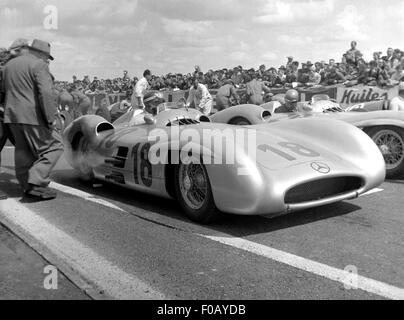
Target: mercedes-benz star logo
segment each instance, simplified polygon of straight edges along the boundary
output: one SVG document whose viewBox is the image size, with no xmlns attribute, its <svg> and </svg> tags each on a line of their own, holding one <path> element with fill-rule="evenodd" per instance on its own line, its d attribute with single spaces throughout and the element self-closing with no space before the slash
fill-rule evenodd
<svg viewBox="0 0 404 320">
<path fill-rule="evenodd" d="M 324 174 L 328 174 L 331 170 L 329 166 L 327 164 L 319 162 L 312 162 L 311 165 L 312 169 L 320 173 Z"/>
</svg>

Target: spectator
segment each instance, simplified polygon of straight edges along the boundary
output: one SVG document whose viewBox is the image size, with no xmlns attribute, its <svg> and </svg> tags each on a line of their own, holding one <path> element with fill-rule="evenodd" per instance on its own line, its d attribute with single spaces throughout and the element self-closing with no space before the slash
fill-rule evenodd
<svg viewBox="0 0 404 320">
<path fill-rule="evenodd" d="M 126 70 L 123 71 L 123 76 L 122 80 L 125 81 L 131 78 L 129 76 L 128 74 L 128 71 Z"/>
<path fill-rule="evenodd" d="M 358 75 L 357 80 L 359 84 L 367 84 L 369 76 L 369 72 L 370 70 L 367 65 L 365 61 L 362 59 L 360 59 L 358 63 Z"/>
<path fill-rule="evenodd" d="M 284 86 L 286 83 L 286 68 L 285 66 L 281 66 L 278 70 L 278 72 L 275 81 L 275 86 L 280 87 Z"/>
<path fill-rule="evenodd" d="M 404 83 L 401 83 L 399 86 L 399 95 L 391 100 L 389 110 L 396 111 L 404 111 Z"/>
<path fill-rule="evenodd" d="M 394 70 L 394 72 L 391 76 L 391 80 L 394 82 L 398 83 L 399 82 L 404 81 L 404 62 L 402 62 L 396 66 Z"/>
<path fill-rule="evenodd" d="M 307 86 L 315 86 L 320 85 L 321 81 L 321 76 L 320 74 L 316 72 L 315 67 L 312 65 L 311 64 L 309 71 L 309 77 L 308 81 Z"/>
<path fill-rule="evenodd" d="M 288 61 L 287 59 L 286 67 L 287 69 L 291 69 L 294 59 L 292 56 L 287 57 Z"/>
<path fill-rule="evenodd" d="M 310 62 L 312 61 L 307 61 L 307 63 L 303 63 L 302 66 L 302 70 L 301 68 L 298 72 L 298 78 L 297 82 L 301 85 L 306 86 L 309 81 L 309 76 L 310 68 L 314 65 Z"/>
<path fill-rule="evenodd" d="M 382 87 L 386 86 L 391 85 L 391 82 L 390 77 L 388 71 L 388 62 L 384 60 L 382 60 L 379 70 L 379 76 L 378 74 L 377 84 Z"/>
<path fill-rule="evenodd" d="M 394 52 L 394 49 L 392 48 L 388 48 L 387 53 L 387 55 L 383 57 L 383 61 L 384 60 L 389 63 L 391 69 L 392 65 L 392 61 Z"/>
<path fill-rule="evenodd" d="M 400 63 L 402 55 L 401 50 L 397 49 L 395 49 L 393 55 L 392 59 L 391 60 L 391 67 L 393 71 Z"/>
<path fill-rule="evenodd" d="M 356 41 L 352 41 L 351 44 L 351 49 L 347 51 L 346 55 L 347 57 L 347 62 L 357 67 L 359 59 L 363 56 L 361 52 L 357 49 L 357 43 Z"/>
<path fill-rule="evenodd" d="M 295 61 L 291 63 L 290 69 L 287 70 L 286 77 L 286 86 L 291 86 L 292 84 L 293 83 L 298 81 L 298 74 L 299 62 Z"/>
<path fill-rule="evenodd" d="M 335 67 L 329 70 L 331 71 L 326 75 L 325 80 L 323 83 L 323 85 L 334 85 L 340 83 L 342 83 L 346 81 L 346 79 Z"/>
</svg>

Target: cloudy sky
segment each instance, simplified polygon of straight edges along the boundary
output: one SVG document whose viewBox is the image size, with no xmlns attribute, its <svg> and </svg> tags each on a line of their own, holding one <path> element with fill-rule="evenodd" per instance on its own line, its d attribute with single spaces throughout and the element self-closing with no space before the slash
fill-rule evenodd
<svg viewBox="0 0 404 320">
<path fill-rule="evenodd" d="M 386 51 L 388 46 L 404 49 L 404 0 L 194 0 L 0 0 L 0 47 L 8 47 L 14 39 L 19 37 L 44 39 L 52 43 L 53 54 L 56 59 L 51 66 L 52 71 L 59 80 L 69 80 L 74 73 L 81 78 L 85 75 L 104 77 L 120 76 L 125 68 L 129 71 L 131 76 L 140 75 L 145 68 L 149 68 L 156 74 L 172 72 L 191 72 L 196 63 L 204 70 L 236 66 L 257 67 L 261 64 L 277 67 L 285 63 L 286 55 L 293 55 L 298 61 L 337 59 L 348 49 L 351 40 L 358 40 L 359 48 L 368 59 L 374 51 Z M 45 11 L 50 5 L 57 9 L 57 30 L 46 30 L 43 22 L 50 22 Z"/>
</svg>

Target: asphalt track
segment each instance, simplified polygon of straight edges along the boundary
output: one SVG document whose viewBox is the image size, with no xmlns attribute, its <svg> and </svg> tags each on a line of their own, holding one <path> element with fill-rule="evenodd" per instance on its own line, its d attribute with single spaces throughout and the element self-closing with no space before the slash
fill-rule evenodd
<svg viewBox="0 0 404 320">
<path fill-rule="evenodd" d="M 96 188 L 79 180 L 78 176 L 62 159 L 54 172 L 52 186 L 59 191 L 59 197 L 51 202 L 31 203 L 21 198 L 21 191 L 13 175 L 13 148 L 6 148 L 2 155 L 2 166 L 5 171 L 0 177 L 0 188 L 10 196 L 8 200 L 0 202 L 0 222 L 23 239 L 90 296 L 97 299 L 277 299 L 404 299 L 404 181 L 387 181 L 380 188 L 358 199 L 277 218 L 226 216 L 212 226 L 200 226 L 184 218 L 176 202 L 149 196 L 106 184 Z"/>
</svg>

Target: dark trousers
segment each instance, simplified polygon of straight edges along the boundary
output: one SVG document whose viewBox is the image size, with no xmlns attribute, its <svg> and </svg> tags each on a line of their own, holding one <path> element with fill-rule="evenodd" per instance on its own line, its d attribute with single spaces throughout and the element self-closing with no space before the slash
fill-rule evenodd
<svg viewBox="0 0 404 320">
<path fill-rule="evenodd" d="M 1 119 L 0 124 L 0 153 L 1 153 L 8 139 L 13 145 L 15 145 L 14 139 L 8 127 L 8 126 L 5 125 Z M 1 154 L 0 156 L 0 167 L 1 165 Z"/>
<path fill-rule="evenodd" d="M 54 167 L 63 153 L 63 146 L 60 135 L 54 130 L 49 129 L 45 127 L 39 126 L 20 124 L 7 124 L 15 140 L 15 169 L 17 179 L 24 190 L 28 189 L 30 184 L 35 186 L 46 187 L 49 185 L 50 181 L 49 177 Z"/>
</svg>

